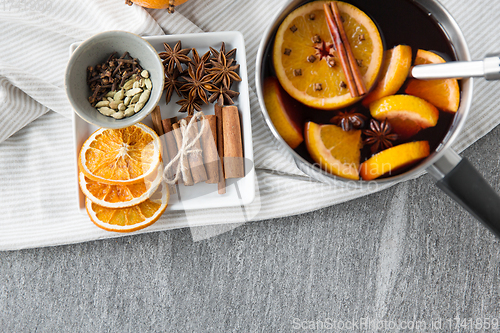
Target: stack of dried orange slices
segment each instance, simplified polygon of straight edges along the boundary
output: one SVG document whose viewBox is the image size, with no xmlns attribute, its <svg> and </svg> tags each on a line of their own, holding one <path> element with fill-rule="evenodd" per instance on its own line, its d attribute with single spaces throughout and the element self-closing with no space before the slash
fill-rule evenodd
<svg viewBox="0 0 500 333">
<path fill-rule="evenodd" d="M 86 210 L 92 222 L 101 228 L 109 231 L 126 232 L 135 231 L 146 227 L 156 222 L 166 208 L 169 200 L 169 193 L 168 188 L 162 181 L 161 143 L 157 134 L 150 128 L 143 124 L 139 123 L 129 127 L 118 129 L 108 129 L 102 128 L 93 133 L 83 144 L 78 156 L 80 188 L 86 197 Z"/>
</svg>

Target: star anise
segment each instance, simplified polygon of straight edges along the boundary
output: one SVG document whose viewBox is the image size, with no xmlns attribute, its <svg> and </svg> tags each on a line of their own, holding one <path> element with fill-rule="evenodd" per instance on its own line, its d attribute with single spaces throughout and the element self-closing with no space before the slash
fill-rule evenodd
<svg viewBox="0 0 500 333">
<path fill-rule="evenodd" d="M 213 89 L 209 90 L 212 94 L 208 100 L 209 103 L 213 103 L 219 99 L 220 98 L 224 99 L 223 100 L 223 104 L 230 105 L 234 104 L 233 98 L 239 96 L 240 93 L 236 91 L 233 91 L 227 88 L 223 85 L 219 86 L 221 87 L 216 87 Z"/>
<path fill-rule="evenodd" d="M 371 145 L 371 151 L 373 154 L 379 151 L 392 147 L 393 145 L 392 141 L 398 140 L 398 134 L 392 133 L 392 128 L 386 118 L 381 124 L 378 120 L 371 119 L 370 124 L 370 129 L 364 130 L 363 133 L 366 137 L 364 144 Z"/>
<path fill-rule="evenodd" d="M 216 85 L 222 82 L 225 87 L 229 89 L 233 81 L 240 81 L 242 80 L 239 75 L 235 71 L 239 69 L 239 65 L 233 65 L 235 59 L 227 59 L 224 52 L 220 52 L 218 56 L 217 61 L 211 60 L 212 68 L 207 69 L 208 74 L 208 78 L 213 81 Z"/>
<path fill-rule="evenodd" d="M 181 63 L 188 63 L 192 60 L 186 55 L 191 52 L 191 48 L 181 49 L 182 46 L 181 41 L 178 41 L 172 50 L 169 44 L 164 43 L 165 52 L 159 53 L 160 58 L 163 59 L 163 63 L 167 72 L 172 72 L 175 66 L 176 66 L 181 73 L 182 67 Z"/>
<path fill-rule="evenodd" d="M 357 113 L 355 108 L 350 109 L 352 110 L 346 111 L 340 111 L 335 117 L 331 118 L 330 122 L 341 127 L 345 131 L 349 131 L 353 129 L 357 129 L 362 128 L 367 117 L 360 113 Z"/>
<path fill-rule="evenodd" d="M 188 69 L 188 76 L 185 76 L 182 78 L 188 82 L 180 87 L 180 90 L 183 91 L 188 92 L 188 97 L 200 98 L 203 102 L 208 103 L 208 96 L 207 92 L 211 89 L 214 89 L 215 87 L 211 82 L 211 78 L 207 75 L 205 75 L 204 63 L 200 63 L 196 69 L 196 71 L 192 64 L 189 64 Z"/>
<path fill-rule="evenodd" d="M 180 101 L 176 102 L 177 104 L 181 105 L 179 112 L 187 112 L 190 117 L 194 114 L 194 110 L 200 111 L 202 110 L 200 102 L 200 100 L 194 97 L 187 97 L 187 98 L 179 100 Z"/>
<path fill-rule="evenodd" d="M 226 51 L 224 42 L 223 41 L 221 47 L 220 51 L 215 50 L 213 47 L 210 47 L 210 51 L 211 51 L 213 57 L 212 61 L 213 60 L 217 61 L 218 58 L 220 53 L 224 53 L 225 56 L 228 60 L 228 58 L 232 58 L 235 54 L 236 52 L 236 48 L 233 49 L 227 52 Z"/>
<path fill-rule="evenodd" d="M 198 67 L 200 63 L 203 63 L 205 67 L 206 70 L 208 64 L 209 66 L 210 64 L 210 51 L 207 51 L 201 58 L 198 52 L 194 47 L 192 50 L 192 56 L 191 63 L 196 67 Z"/>
<path fill-rule="evenodd" d="M 181 93 L 179 89 L 181 83 L 178 79 L 180 75 L 180 74 L 176 67 L 172 72 L 165 72 L 164 90 L 166 94 L 166 101 L 167 105 L 170 101 L 173 93 L 175 91 L 179 97 L 182 97 Z"/>
<path fill-rule="evenodd" d="M 315 43 L 314 47 L 315 51 L 315 56 L 319 58 L 319 60 L 323 60 L 324 59 L 328 62 L 330 58 L 333 58 L 335 54 L 335 51 L 333 43 L 329 42 L 322 41 L 318 43 Z"/>
</svg>

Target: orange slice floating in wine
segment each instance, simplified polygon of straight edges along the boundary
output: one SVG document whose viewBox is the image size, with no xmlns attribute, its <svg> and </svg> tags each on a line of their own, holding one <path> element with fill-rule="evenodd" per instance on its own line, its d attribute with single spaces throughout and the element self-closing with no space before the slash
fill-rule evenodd
<svg viewBox="0 0 500 333">
<path fill-rule="evenodd" d="M 361 97 L 352 97 L 348 89 L 346 79 L 337 53 L 333 47 L 331 36 L 326 21 L 323 6 L 330 1 L 314 1 L 300 7 L 288 15 L 278 29 L 273 50 L 274 67 L 279 81 L 288 94 L 302 103 L 315 108 L 327 110 L 339 109 L 359 101 Z M 373 21 L 363 12 L 353 5 L 344 2 L 336 1 L 343 21 L 343 26 L 361 74 L 364 83 L 368 90 L 374 85 L 382 64 L 383 56 L 383 46 L 379 31 Z"/>
<path fill-rule="evenodd" d="M 298 115 L 291 102 L 291 98 L 284 92 L 276 78 L 269 77 L 264 81 L 264 99 L 268 113 L 276 129 L 280 135 L 290 147 L 294 149 L 303 142 L 302 127 L 298 118 Z"/>
<path fill-rule="evenodd" d="M 405 90 L 407 94 L 419 97 L 427 101 L 435 106 L 439 109 L 444 111 L 453 113 L 458 110 L 460 101 L 460 89 L 457 79 L 446 79 L 426 80 L 410 79 Z M 444 63 L 445 61 L 442 57 L 432 52 L 424 50 L 418 50 L 414 63 L 415 65 L 428 64 Z"/>
<path fill-rule="evenodd" d="M 386 51 L 384 57 L 384 62 L 381 71 L 381 77 L 378 79 L 377 84 L 373 90 L 363 99 L 362 104 L 366 107 L 368 107 L 370 103 L 384 97 L 395 94 L 402 86 L 407 78 L 411 67 L 412 59 L 412 51 L 410 46 L 404 45 L 399 45 L 391 49 Z"/>
<path fill-rule="evenodd" d="M 313 122 L 308 122 L 305 126 L 306 145 L 309 152 L 314 161 L 324 170 L 335 175 L 349 179 L 358 180 L 359 176 L 360 152 L 362 145 L 361 130 L 357 130 L 345 131 L 341 128 L 335 125 L 319 125 Z"/>
<path fill-rule="evenodd" d="M 423 129 L 436 126 L 439 116 L 439 112 L 433 105 L 418 97 L 407 95 L 394 95 L 382 98 L 370 104 L 370 112 L 373 118 L 382 121 L 385 119 L 390 123 L 394 131 L 401 139 L 405 140 L 411 137 Z"/>
<path fill-rule="evenodd" d="M 399 145 L 382 151 L 361 164 L 360 171 L 360 175 L 363 180 L 372 180 L 410 165 L 428 156 L 430 152 L 428 141 L 418 141 L 416 142 L 411 142 Z"/>
</svg>

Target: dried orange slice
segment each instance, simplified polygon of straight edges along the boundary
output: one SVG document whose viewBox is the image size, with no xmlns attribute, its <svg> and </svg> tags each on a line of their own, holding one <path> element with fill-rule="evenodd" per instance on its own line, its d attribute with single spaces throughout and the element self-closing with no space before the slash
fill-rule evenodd
<svg viewBox="0 0 500 333">
<path fill-rule="evenodd" d="M 373 118 L 382 121 L 385 119 L 390 123 L 394 131 L 400 138 L 404 140 L 409 138 L 425 128 L 436 126 L 439 116 L 439 111 L 433 105 L 418 97 L 407 95 L 394 95 L 382 98 L 370 104 L 370 112 Z"/>
<path fill-rule="evenodd" d="M 378 80 L 374 90 L 372 91 L 363 99 L 362 103 L 366 108 L 372 102 L 381 98 L 384 97 L 395 94 L 402 86 L 407 78 L 411 67 L 412 57 L 412 51 L 410 46 L 406 45 L 399 45 L 385 52 L 383 66 L 381 70 L 381 76 Z"/>
<path fill-rule="evenodd" d="M 360 174 L 363 180 L 372 180 L 399 169 L 412 164 L 428 156 L 430 152 L 428 141 L 417 141 L 403 144 L 389 148 L 373 156 L 369 159 L 361 164 L 360 170 Z"/>
<path fill-rule="evenodd" d="M 105 230 L 119 232 L 132 232 L 146 227 L 156 222 L 166 209 L 169 199 L 169 195 L 168 186 L 162 183 L 155 193 L 147 200 L 134 206 L 123 208 L 112 208 L 104 207 L 92 202 L 90 199 L 86 198 L 86 209 L 90 218 L 95 225 Z"/>
<path fill-rule="evenodd" d="M 136 205 L 148 199 L 161 183 L 162 179 L 162 166 L 161 162 L 159 168 L 157 169 L 156 176 L 152 181 L 145 179 L 141 182 L 128 185 L 114 185 L 97 182 L 86 177 L 84 173 L 80 171 L 79 178 L 80 187 L 85 196 L 93 202 L 101 206 L 111 208 L 122 208 Z"/>
<path fill-rule="evenodd" d="M 161 146 L 159 137 L 152 129 L 143 124 L 139 123 L 128 127 L 120 129 L 106 129 L 102 128 L 94 132 L 83 144 L 79 154 L 79 166 L 81 171 L 89 178 L 95 181 L 108 184 L 127 185 L 140 182 L 156 171 L 161 159 Z"/>
<path fill-rule="evenodd" d="M 361 130 L 354 130 L 346 132 L 341 128 L 335 125 L 319 125 L 313 122 L 307 122 L 305 128 L 306 146 L 311 156 L 315 162 L 319 164 L 321 168 L 330 173 L 346 178 L 355 180 L 359 179 L 360 150 L 362 147 Z"/>
<path fill-rule="evenodd" d="M 298 116 L 294 113 L 295 109 L 291 104 L 290 97 L 284 92 L 276 78 L 270 77 L 264 81 L 264 99 L 268 113 L 276 129 L 280 135 L 290 147 L 294 149 L 303 142 L 302 126 L 299 123 Z"/>
<path fill-rule="evenodd" d="M 458 109 L 460 101 L 460 89 L 457 79 L 447 79 L 425 80 L 410 79 L 406 88 L 405 93 L 422 98 L 442 110 L 448 112 L 455 113 Z M 416 56 L 414 65 L 429 64 L 444 63 L 445 61 L 442 57 L 432 52 L 419 49 Z"/>
<path fill-rule="evenodd" d="M 352 98 L 346 85 L 347 82 L 337 52 L 333 50 L 332 40 L 326 22 L 323 5 L 330 1 L 314 1 L 300 7 L 288 15 L 277 30 L 273 51 L 273 58 L 276 74 L 283 88 L 294 98 L 302 103 L 315 108 L 329 110 L 338 109 L 352 104 L 358 101 L 360 97 Z M 358 62 L 360 71 L 367 89 L 371 88 L 374 84 L 380 69 L 383 58 L 383 46 L 379 31 L 373 21 L 362 11 L 350 4 L 342 2 L 337 2 L 339 10 L 343 19 L 343 26 L 355 57 Z"/>
</svg>

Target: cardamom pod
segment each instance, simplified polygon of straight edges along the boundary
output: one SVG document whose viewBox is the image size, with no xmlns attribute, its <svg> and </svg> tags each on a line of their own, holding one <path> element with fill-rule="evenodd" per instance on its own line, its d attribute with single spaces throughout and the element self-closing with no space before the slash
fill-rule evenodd
<svg viewBox="0 0 500 333">
<path fill-rule="evenodd" d="M 141 76 L 144 78 L 149 78 L 149 72 L 147 70 L 143 70 L 141 73 Z"/>
<path fill-rule="evenodd" d="M 140 95 L 141 94 L 137 94 L 133 96 L 130 102 L 130 104 L 134 104 L 137 103 L 138 99 L 139 101 Z"/>
<path fill-rule="evenodd" d="M 138 112 L 144 107 L 145 103 L 144 103 L 139 102 L 135 105 L 134 110 L 137 113 Z"/>
<path fill-rule="evenodd" d="M 133 96 L 142 92 L 143 90 L 140 88 L 134 88 L 132 89 L 127 91 L 125 95 L 128 96 Z"/>
<path fill-rule="evenodd" d="M 132 98 L 130 96 L 126 96 L 128 97 L 125 97 L 123 104 L 126 106 L 128 106 Z"/>
<path fill-rule="evenodd" d="M 109 106 L 110 102 L 106 100 L 101 100 L 103 101 L 99 101 L 95 106 L 96 108 L 105 107 Z"/>
<path fill-rule="evenodd" d="M 120 111 L 118 112 L 116 112 L 113 114 L 111 116 L 116 119 L 121 119 L 125 116 L 124 113 L 125 112 Z"/>
<path fill-rule="evenodd" d="M 128 107 L 124 112 L 125 117 L 128 117 L 134 114 L 135 113 L 134 108 L 135 107 Z"/>
<path fill-rule="evenodd" d="M 133 88 L 133 85 L 135 81 L 135 79 L 131 79 L 127 80 L 123 86 L 124 91 L 125 90 L 129 90 Z"/>
<path fill-rule="evenodd" d="M 138 103 L 146 103 L 150 96 L 150 92 L 152 91 L 148 90 L 145 90 L 140 96 L 139 101 L 138 99 Z"/>
<path fill-rule="evenodd" d="M 112 109 L 107 107 L 101 107 L 97 109 L 99 110 L 98 111 L 102 114 L 106 116 L 109 116 L 115 113 L 115 110 Z"/>
<path fill-rule="evenodd" d="M 124 111 L 126 108 L 126 106 L 122 103 L 121 102 L 118 106 L 118 110 L 120 111 Z"/>
<path fill-rule="evenodd" d="M 115 102 L 116 100 L 117 102 L 123 100 L 125 94 L 124 89 L 122 89 L 116 93 L 113 98 Z"/>
<path fill-rule="evenodd" d="M 145 84 L 145 85 L 148 90 L 152 90 L 152 83 L 150 79 L 148 78 L 147 78 L 144 80 Z"/>
<path fill-rule="evenodd" d="M 109 107 L 112 109 L 116 109 L 114 110 L 118 109 L 118 104 L 119 106 L 120 102 L 114 101 L 112 102 L 110 102 Z"/>
</svg>

